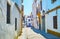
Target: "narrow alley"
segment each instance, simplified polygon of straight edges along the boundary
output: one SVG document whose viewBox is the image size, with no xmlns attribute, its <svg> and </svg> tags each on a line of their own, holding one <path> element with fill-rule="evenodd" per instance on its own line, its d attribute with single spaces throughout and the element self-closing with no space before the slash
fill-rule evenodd
<svg viewBox="0 0 60 39">
<path fill-rule="evenodd" d="M 0 39 L 60 39 L 60 0 L 0 0 Z"/>
<path fill-rule="evenodd" d="M 17 38 L 20 39 L 47 39 L 44 37 L 40 34 L 38 34 L 35 32 L 29 27 L 25 27 L 24 29 L 23 27 L 22 34 L 22 35 Z"/>
</svg>

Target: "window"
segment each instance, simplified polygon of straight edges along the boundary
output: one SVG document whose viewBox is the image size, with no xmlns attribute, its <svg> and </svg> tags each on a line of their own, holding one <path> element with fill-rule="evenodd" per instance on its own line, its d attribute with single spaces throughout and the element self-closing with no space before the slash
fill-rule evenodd
<svg viewBox="0 0 60 39">
<path fill-rule="evenodd" d="M 56 30 L 57 28 L 57 16 L 53 16 L 53 26 Z"/>
<path fill-rule="evenodd" d="M 15 30 L 17 30 L 17 18 L 15 18 Z"/>
<path fill-rule="evenodd" d="M 40 5 L 41 7 L 40 7 L 42 11 L 42 1 L 42 0 L 40 1 Z"/>
<path fill-rule="evenodd" d="M 10 6 L 7 2 L 7 24 L 10 24 Z"/>
<path fill-rule="evenodd" d="M 56 0 L 51 0 L 53 4 Z"/>
<path fill-rule="evenodd" d="M 30 19 L 27 20 L 30 21 Z"/>
</svg>

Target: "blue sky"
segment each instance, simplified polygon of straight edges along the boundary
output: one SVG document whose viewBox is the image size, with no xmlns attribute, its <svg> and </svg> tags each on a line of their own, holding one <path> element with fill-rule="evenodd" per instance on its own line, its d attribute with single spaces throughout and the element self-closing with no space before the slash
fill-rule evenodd
<svg viewBox="0 0 60 39">
<path fill-rule="evenodd" d="M 24 0 L 24 4 L 23 2 L 24 6 L 24 15 L 29 15 L 32 11 L 32 6 L 33 0 Z"/>
<path fill-rule="evenodd" d="M 11 1 L 16 2 L 20 7 L 20 2 L 21 4 L 20 0 L 13 0 Z"/>
<path fill-rule="evenodd" d="M 30 14 L 32 11 L 32 6 L 33 0 L 23 0 L 24 10 L 24 15 L 30 15 Z M 21 0 L 11 0 L 14 1 L 18 4 L 20 4 L 19 1 Z"/>
</svg>

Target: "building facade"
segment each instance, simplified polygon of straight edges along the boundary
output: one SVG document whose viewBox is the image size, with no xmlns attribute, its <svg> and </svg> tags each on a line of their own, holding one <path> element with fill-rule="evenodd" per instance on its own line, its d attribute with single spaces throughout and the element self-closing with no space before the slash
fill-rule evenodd
<svg viewBox="0 0 60 39">
<path fill-rule="evenodd" d="M 37 26 L 37 0 L 34 0 L 32 5 L 32 9 L 33 21 L 33 27 L 37 29 L 39 29 L 39 26 Z"/>
<path fill-rule="evenodd" d="M 43 30 L 42 29 L 41 27 L 43 26 L 41 26 L 42 24 L 42 18 L 41 11 L 41 7 L 40 0 L 37 0 L 37 14 L 38 20 L 37 20 L 39 28 L 39 30 Z"/>
<path fill-rule="evenodd" d="M 27 27 L 32 27 L 32 16 L 27 16 L 26 20 L 27 24 Z"/>
<path fill-rule="evenodd" d="M 59 16 L 60 12 L 59 14 L 60 10 L 60 0 L 45 0 L 47 1 L 43 0 L 42 1 L 42 5 L 44 7 L 41 8 L 44 8 L 46 12 L 45 13 L 45 28 L 47 29 L 45 29 L 47 33 L 53 34 L 54 35 L 60 37 L 60 14 Z M 43 4 L 47 4 L 45 5 L 43 5 Z"/>
<path fill-rule="evenodd" d="M 20 23 L 21 21 L 20 25 L 21 23 L 20 29 L 22 33 L 23 24 L 23 20 L 24 10 L 23 0 L 16 0 L 18 1 L 14 0 L 10 0 L 16 3 L 20 9 L 21 19 Z"/>
<path fill-rule="evenodd" d="M 15 36 L 19 35 L 20 31 L 20 29 L 21 23 L 20 25 L 21 16 L 19 8 L 16 3 L 13 2 L 9 0 L 2 0 L 4 1 L 0 0 L 0 39 L 14 39 L 15 37 Z"/>
<path fill-rule="evenodd" d="M 33 20 L 33 24 L 35 25 L 33 25 L 36 29 L 43 30 L 41 29 L 42 25 L 41 27 L 42 22 L 41 18 L 42 20 L 41 15 L 41 7 L 40 0 L 34 0 L 33 4 L 32 5 L 32 10 Z"/>
</svg>

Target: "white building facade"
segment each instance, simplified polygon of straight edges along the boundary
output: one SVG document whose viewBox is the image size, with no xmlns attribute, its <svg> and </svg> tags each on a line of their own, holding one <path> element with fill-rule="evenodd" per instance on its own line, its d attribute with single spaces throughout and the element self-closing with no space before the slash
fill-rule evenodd
<svg viewBox="0 0 60 39">
<path fill-rule="evenodd" d="M 32 16 L 27 16 L 26 21 L 27 23 L 27 27 L 32 27 L 32 21 L 33 23 L 32 18 Z"/>
<path fill-rule="evenodd" d="M 20 21 L 21 16 L 20 12 L 17 7 L 16 4 L 9 0 L 0 0 L 0 39 L 14 39 L 16 34 L 17 36 L 18 34 L 17 33 L 21 32 L 20 31 L 20 24 L 21 26 Z"/>
<path fill-rule="evenodd" d="M 42 0 L 42 5 L 43 7 L 41 7 L 45 9 L 46 13 L 45 13 L 45 28 L 46 28 L 45 30 L 46 30 L 46 32 L 54 35 L 60 37 L 60 13 L 59 12 L 60 12 L 60 0 Z M 46 4 L 45 6 L 44 4 Z M 55 33 L 55 34 L 54 34 Z M 57 35 L 56 35 L 57 34 Z"/>
<path fill-rule="evenodd" d="M 37 26 L 37 0 L 34 0 L 34 1 L 32 5 L 32 9 L 33 21 L 33 26 L 37 29 L 39 29 L 39 26 Z"/>
</svg>

